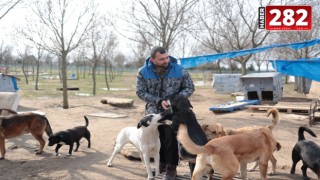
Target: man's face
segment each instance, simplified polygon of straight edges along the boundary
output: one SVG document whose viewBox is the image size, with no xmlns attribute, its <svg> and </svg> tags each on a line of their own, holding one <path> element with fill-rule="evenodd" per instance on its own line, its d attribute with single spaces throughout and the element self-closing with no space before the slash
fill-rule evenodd
<svg viewBox="0 0 320 180">
<path fill-rule="evenodd" d="M 153 58 L 153 62 L 157 68 L 167 68 L 169 63 L 169 57 L 168 53 L 161 54 L 158 52 L 157 52 L 154 59 Z"/>
</svg>

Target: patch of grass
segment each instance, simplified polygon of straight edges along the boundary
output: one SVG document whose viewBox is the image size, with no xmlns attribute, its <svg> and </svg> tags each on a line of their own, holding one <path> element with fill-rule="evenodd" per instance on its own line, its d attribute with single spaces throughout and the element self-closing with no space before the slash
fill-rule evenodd
<svg viewBox="0 0 320 180">
<path fill-rule="evenodd" d="M 38 89 L 40 90 L 35 90 L 35 81 L 29 78 L 28 85 L 25 81 L 25 79 L 20 77 L 21 81 L 18 81 L 18 85 L 19 89 L 18 93 L 24 98 L 33 99 L 47 97 L 58 97 L 62 96 L 62 91 L 57 90 L 57 88 L 62 88 L 62 82 L 58 79 L 48 79 L 43 77 L 45 76 L 39 76 Z M 133 74 L 116 75 L 114 79 L 111 82 L 108 78 L 110 88 L 116 88 L 131 89 L 126 91 L 122 90 L 116 91 L 107 91 L 102 88 L 107 88 L 105 81 L 105 77 L 102 75 L 97 75 L 96 80 L 96 95 L 102 95 L 109 94 L 114 95 L 126 93 L 130 94 L 130 92 L 135 91 L 135 74 L 131 73 Z M 69 96 L 75 96 L 76 92 L 81 93 L 86 93 L 93 94 L 93 87 L 92 76 L 87 76 L 84 78 L 80 77 L 79 80 L 67 80 L 68 87 L 78 87 L 80 91 L 69 91 Z"/>
<path fill-rule="evenodd" d="M 137 71 L 131 71 L 129 72 L 124 72 L 120 75 L 121 74 L 116 74 L 112 82 L 108 77 L 109 87 L 115 89 L 119 88 L 124 89 L 130 89 L 128 90 L 105 90 L 102 88 L 107 88 L 105 78 L 103 74 L 97 74 L 96 79 L 96 95 L 105 95 L 118 97 L 119 96 L 134 99 L 138 98 L 135 93 Z M 62 97 L 62 91 L 56 90 L 58 88 L 62 88 L 62 82 L 58 79 L 49 79 L 47 75 L 40 75 L 38 85 L 39 90 L 35 90 L 35 82 L 30 76 L 28 84 L 26 84 L 24 76 L 20 76 L 21 81 L 18 81 L 18 85 L 20 89 L 18 92 L 23 98 L 34 99 L 43 98 L 58 97 Z M 80 91 L 68 91 L 68 97 L 76 96 L 76 93 L 84 93 L 93 94 L 93 84 L 91 75 L 86 75 L 84 79 L 82 75 L 80 75 L 78 80 L 68 80 L 68 87 L 78 87 Z M 200 72 L 189 72 L 194 81 L 203 81 L 203 74 Z M 213 88 L 206 86 L 199 86 L 196 88 Z M 56 73 L 53 77 L 59 77 Z"/>
</svg>

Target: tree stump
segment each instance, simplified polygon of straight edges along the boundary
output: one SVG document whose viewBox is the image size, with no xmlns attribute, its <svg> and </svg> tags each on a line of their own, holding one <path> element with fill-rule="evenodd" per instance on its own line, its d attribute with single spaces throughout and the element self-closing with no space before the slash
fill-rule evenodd
<svg viewBox="0 0 320 180">
<path fill-rule="evenodd" d="M 109 104 L 113 106 L 120 107 L 131 107 L 133 106 L 133 102 L 135 102 L 131 99 L 120 98 L 116 98 L 104 97 L 106 98 L 102 98 L 101 103 L 105 104 Z"/>
</svg>

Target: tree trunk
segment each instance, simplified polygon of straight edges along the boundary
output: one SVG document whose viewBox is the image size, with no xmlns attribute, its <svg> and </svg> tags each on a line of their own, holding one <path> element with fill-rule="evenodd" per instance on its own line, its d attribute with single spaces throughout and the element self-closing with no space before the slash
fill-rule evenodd
<svg viewBox="0 0 320 180">
<path fill-rule="evenodd" d="M 294 82 L 295 80 L 294 85 L 294 91 L 298 91 L 299 78 L 295 76 L 294 77 Z"/>
<path fill-rule="evenodd" d="M 86 65 L 84 65 L 83 68 L 83 79 L 85 79 L 86 75 Z"/>
<path fill-rule="evenodd" d="M 218 67 L 218 71 L 220 75 L 222 72 L 220 64 L 221 61 L 219 59 L 217 63 Z"/>
<path fill-rule="evenodd" d="M 40 64 L 40 60 L 37 60 L 36 65 L 36 75 L 35 86 L 35 90 L 40 90 L 38 88 L 39 74 Z"/>
<path fill-rule="evenodd" d="M 79 70 L 80 66 L 79 68 L 80 64 L 81 63 L 77 62 L 76 67 L 76 78 L 78 81 L 80 76 L 78 75 L 80 75 Z"/>
<path fill-rule="evenodd" d="M 61 83 L 62 81 L 63 78 L 61 72 L 62 74 L 62 67 L 61 63 L 62 65 L 62 60 L 60 57 L 58 60 L 58 64 L 59 72 L 58 70 L 59 74 L 59 78 Z"/>
<path fill-rule="evenodd" d="M 25 70 L 25 63 L 23 60 L 22 65 L 22 71 L 25 77 L 25 81 L 27 85 L 28 83 L 28 75 Z"/>
<path fill-rule="evenodd" d="M 107 68 L 107 62 L 105 62 L 105 67 L 104 71 L 105 77 L 105 81 L 108 91 L 110 90 L 108 81 Z"/>
<path fill-rule="evenodd" d="M 92 74 L 93 88 L 93 93 L 92 91 L 93 95 L 96 95 L 96 70 L 97 66 L 95 62 L 92 67 Z"/>
<path fill-rule="evenodd" d="M 242 75 L 246 75 L 247 73 L 246 65 L 246 61 L 242 61 L 241 63 L 241 67 Z"/>
<path fill-rule="evenodd" d="M 69 108 L 68 101 L 67 82 L 67 53 L 62 53 L 61 71 L 62 78 L 63 90 L 63 109 L 67 109 Z"/>
<path fill-rule="evenodd" d="M 53 61 L 51 59 L 50 64 L 50 76 L 52 76 L 53 65 Z"/>
</svg>

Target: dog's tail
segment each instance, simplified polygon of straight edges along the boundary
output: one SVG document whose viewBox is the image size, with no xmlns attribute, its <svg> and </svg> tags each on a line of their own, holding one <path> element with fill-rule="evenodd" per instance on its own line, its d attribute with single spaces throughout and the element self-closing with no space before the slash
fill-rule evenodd
<svg viewBox="0 0 320 180">
<path fill-rule="evenodd" d="M 50 136 L 52 133 L 53 135 L 53 132 L 50 124 L 48 120 L 44 115 L 43 117 L 45 120 L 47 125 L 46 126 L 45 130 L 47 135 Z"/>
<path fill-rule="evenodd" d="M 314 137 L 317 137 L 315 133 L 310 129 L 306 127 L 302 126 L 300 128 L 299 126 L 298 135 L 298 140 L 300 141 L 301 140 L 305 140 L 304 133 L 305 130 L 307 132 Z"/>
<path fill-rule="evenodd" d="M 87 127 L 89 125 L 89 121 L 87 117 L 85 115 L 84 117 L 86 124 L 85 126 Z"/>
<path fill-rule="evenodd" d="M 267 115 L 268 117 L 271 113 L 272 115 L 272 122 L 271 124 L 267 126 L 270 130 L 272 130 L 276 127 L 280 120 L 279 119 L 279 110 L 278 112 L 277 108 L 272 108 L 267 111 Z"/>
<path fill-rule="evenodd" d="M 177 138 L 179 141 L 187 151 L 188 152 L 195 155 L 203 153 L 208 153 L 210 152 L 208 148 L 205 146 L 200 146 L 194 143 L 189 136 L 187 131 L 187 127 L 185 125 L 181 125 L 180 124 L 178 133 Z"/>
</svg>

